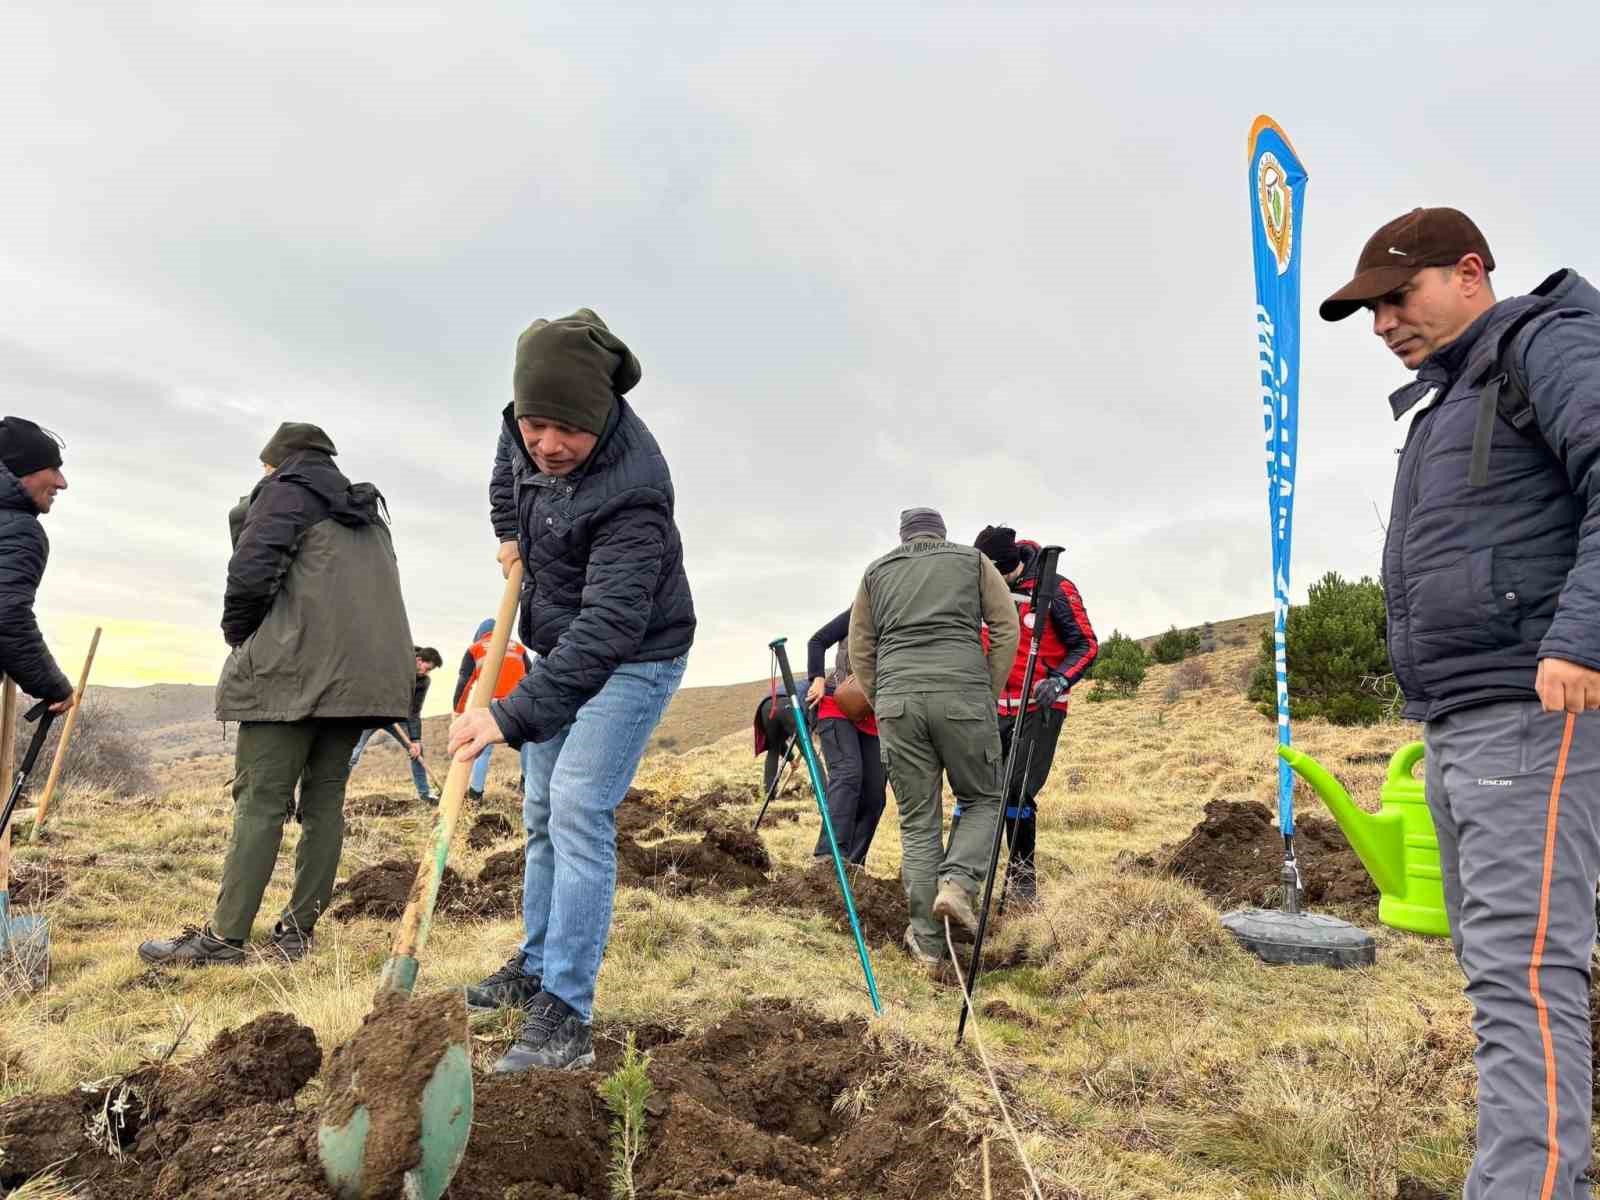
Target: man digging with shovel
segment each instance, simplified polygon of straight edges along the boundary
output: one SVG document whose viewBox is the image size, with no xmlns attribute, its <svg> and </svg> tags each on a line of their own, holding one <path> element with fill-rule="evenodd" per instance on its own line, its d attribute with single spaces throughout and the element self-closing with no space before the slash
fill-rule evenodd
<svg viewBox="0 0 1600 1200">
<path fill-rule="evenodd" d="M 271 935 L 271 948 L 282 959 L 295 962 L 309 950 L 313 926 L 330 899 L 342 850 L 343 807 L 351 754 L 362 729 L 406 718 L 415 677 L 411 639 L 382 497 L 371 483 L 352 484 L 334 464 L 335 446 L 315 425 L 285 422 L 260 453 L 266 476 L 229 516 L 234 543 L 224 598 L 222 631 L 231 650 L 216 688 L 216 717 L 240 722 L 236 748 L 233 827 L 215 910 L 209 924 L 139 946 L 140 957 L 149 963 L 200 966 L 241 963 L 299 786 L 302 823 L 290 900 Z"/>
<path fill-rule="evenodd" d="M 520 747 L 525 778 L 524 942 L 503 967 L 465 992 L 469 1008 L 521 1007 L 527 1015 L 516 1043 L 493 1067 L 496 1072 L 585 1067 L 595 1061 L 590 1026 L 596 978 L 611 924 L 616 868 L 615 815 L 655 727 L 683 676 L 696 625 L 667 464 L 651 433 L 622 396 L 641 379 L 638 360 L 593 311 L 583 308 L 566 318 L 536 321 L 518 340 L 511 403 L 506 407 L 491 485 L 493 526 L 503 540 L 500 558 L 505 569 L 519 556 L 525 568 L 519 638 L 539 656 L 510 695 L 454 719 L 448 747 L 458 761 L 469 761 L 495 742 Z"/>
</svg>

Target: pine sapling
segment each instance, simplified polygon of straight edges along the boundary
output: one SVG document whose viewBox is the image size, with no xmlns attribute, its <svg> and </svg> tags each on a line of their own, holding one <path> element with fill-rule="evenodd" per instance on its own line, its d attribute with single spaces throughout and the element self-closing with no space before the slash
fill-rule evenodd
<svg viewBox="0 0 1600 1200">
<path fill-rule="evenodd" d="M 653 1089 L 648 1076 L 650 1054 L 637 1052 L 633 1033 L 628 1033 L 622 1062 L 600 1085 L 601 1094 L 613 1117 L 611 1129 L 611 1161 L 609 1171 L 612 1200 L 636 1200 L 636 1187 L 633 1172 L 644 1146 L 645 1105 Z"/>
</svg>

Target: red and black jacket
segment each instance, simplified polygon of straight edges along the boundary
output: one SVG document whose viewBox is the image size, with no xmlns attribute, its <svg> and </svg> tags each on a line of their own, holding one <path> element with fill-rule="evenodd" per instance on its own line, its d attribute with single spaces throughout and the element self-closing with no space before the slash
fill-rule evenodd
<svg viewBox="0 0 1600 1200">
<path fill-rule="evenodd" d="M 1035 684 L 1050 674 L 1062 676 L 1071 687 L 1091 669 L 1098 653 L 1098 642 L 1077 588 L 1070 579 L 1060 576 L 1048 610 L 1048 619 L 1042 632 L 1039 661 L 1035 673 Z M 997 705 L 999 716 L 1014 716 L 1023 705 L 1021 692 L 1027 656 L 1034 627 L 1031 599 L 1037 572 L 1039 544 L 1020 540 L 1017 544 L 1023 556 L 1022 574 L 1010 584 L 1018 609 L 1022 635 L 1011 672 Z M 1053 707 L 1063 712 L 1068 708 L 1068 695 L 1064 691 Z M 1036 708 L 1030 697 L 1027 708 Z"/>
</svg>

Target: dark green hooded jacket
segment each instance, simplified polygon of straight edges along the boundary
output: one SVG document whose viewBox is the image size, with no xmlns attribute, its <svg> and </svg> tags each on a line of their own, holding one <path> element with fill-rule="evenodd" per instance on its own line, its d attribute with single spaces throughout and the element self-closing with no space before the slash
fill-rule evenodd
<svg viewBox="0 0 1600 1200">
<path fill-rule="evenodd" d="M 376 725 L 408 717 L 416 674 L 410 632 L 381 494 L 369 482 L 352 485 L 333 463 L 325 434 L 290 453 L 229 516 L 235 545 L 229 565 L 221 629 L 232 650 L 216 689 L 216 714 L 219 720 L 290 722 L 309 718 L 350 719 Z"/>
</svg>

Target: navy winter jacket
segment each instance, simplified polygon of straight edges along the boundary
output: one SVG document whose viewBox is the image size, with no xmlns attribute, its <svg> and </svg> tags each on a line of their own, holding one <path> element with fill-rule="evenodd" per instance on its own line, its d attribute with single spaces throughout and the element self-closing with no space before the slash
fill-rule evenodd
<svg viewBox="0 0 1600 1200">
<path fill-rule="evenodd" d="M 522 443 L 510 404 L 506 407 L 491 480 L 491 521 L 500 540 L 516 539 L 525 569 L 518 638 L 538 655 L 530 672 L 509 696 L 491 703 L 490 710 L 510 745 L 548 740 L 566 728 L 583 704 L 599 692 L 618 666 L 631 661 L 659 661 L 687 654 L 697 623 L 674 516 L 675 498 L 668 466 L 651 432 L 619 395 L 612 417 L 589 459 L 572 474 L 558 478 L 540 473 Z"/>
<path fill-rule="evenodd" d="M 36 508 L 11 470 L 0 463 L 0 674 L 14 679 L 21 691 L 32 697 L 55 702 L 68 698 L 73 688 L 47 648 L 34 613 L 34 601 L 48 561 L 49 545 Z"/>
<path fill-rule="evenodd" d="M 1388 644 L 1394 674 L 1405 696 L 1405 717 L 1425 721 L 1464 707 L 1504 699 L 1534 699 L 1537 661 L 1551 656 L 1600 670 L 1600 292 L 1569 270 L 1550 277 L 1534 294 L 1503 300 L 1421 366 L 1417 380 L 1390 397 L 1397 420 L 1432 392 L 1438 398 L 1414 417 L 1399 462 L 1383 562 Z M 1486 486 L 1472 487 L 1468 476 L 1483 383 L 1498 373 L 1502 338 L 1514 320 L 1536 306 L 1543 295 L 1560 301 L 1553 314 L 1536 317 L 1508 345 L 1531 399 L 1536 425 L 1521 431 L 1496 416 Z"/>
</svg>

